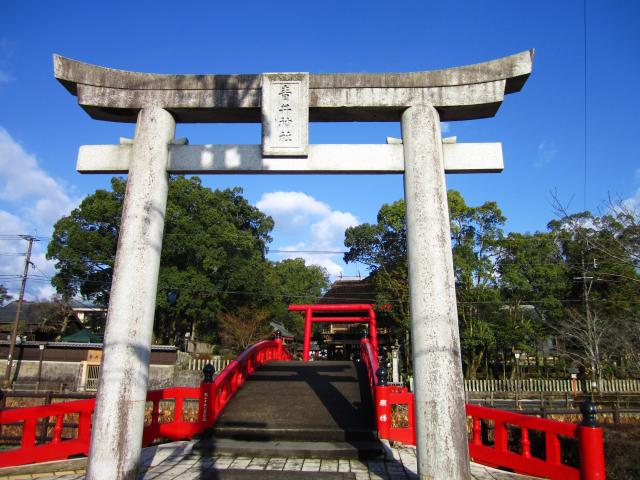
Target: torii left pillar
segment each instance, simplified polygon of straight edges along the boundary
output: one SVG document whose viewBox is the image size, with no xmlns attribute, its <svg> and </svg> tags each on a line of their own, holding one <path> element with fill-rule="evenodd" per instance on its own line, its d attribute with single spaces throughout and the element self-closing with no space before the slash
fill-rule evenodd
<svg viewBox="0 0 640 480">
<path fill-rule="evenodd" d="M 151 107 L 141 109 L 138 116 L 124 203 L 104 340 L 102 364 L 92 430 L 86 479 L 91 480 L 132 480 L 137 478 L 143 431 L 156 295 L 168 191 L 167 165 L 170 145 L 173 141 L 176 121 L 165 109 Z"/>
</svg>

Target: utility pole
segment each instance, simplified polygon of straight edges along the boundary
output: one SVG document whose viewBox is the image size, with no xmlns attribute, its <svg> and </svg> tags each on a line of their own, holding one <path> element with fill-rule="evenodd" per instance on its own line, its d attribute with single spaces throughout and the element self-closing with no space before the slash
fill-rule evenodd
<svg viewBox="0 0 640 480">
<path fill-rule="evenodd" d="M 32 250 L 33 242 L 38 241 L 34 236 L 22 235 L 22 238 L 28 241 L 28 248 L 26 256 L 20 291 L 16 313 L 12 327 L 9 349 L 7 360 L 7 365 L 5 374 L 4 387 L 7 388 L 11 385 L 11 375 L 13 359 L 13 355 L 15 348 L 17 333 L 24 296 L 28 274 L 29 265 L 31 264 L 30 259 Z"/>
<path fill-rule="evenodd" d="M 588 347 L 592 352 L 590 360 L 591 366 L 591 383 L 590 390 L 593 396 L 594 385 L 599 385 L 600 375 L 599 357 L 600 357 L 598 335 L 597 327 L 593 312 L 591 311 L 589 298 L 595 277 L 587 275 L 587 263 L 585 260 L 585 255 L 583 250 L 581 257 L 581 277 L 574 277 L 575 280 L 582 281 L 582 285 L 585 313 L 585 326 L 587 331 Z M 597 263 L 594 257 L 593 262 L 593 269 L 597 269 Z"/>
</svg>

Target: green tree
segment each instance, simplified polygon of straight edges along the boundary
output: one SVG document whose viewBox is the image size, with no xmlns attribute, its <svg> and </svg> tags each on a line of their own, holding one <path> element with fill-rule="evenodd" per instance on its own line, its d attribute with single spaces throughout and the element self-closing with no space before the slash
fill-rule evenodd
<svg viewBox="0 0 640 480">
<path fill-rule="evenodd" d="M 491 318 L 499 313 L 499 292 L 495 284 L 494 258 L 504 219 L 495 202 L 489 202 L 477 207 L 468 206 L 458 191 L 450 190 L 448 194 L 454 264 L 463 355 L 467 375 L 473 378 L 487 351 L 494 342 L 492 330 L 490 326 Z M 389 205 L 383 205 L 379 211 L 376 224 L 363 224 L 348 229 L 345 233 L 345 244 L 349 249 L 344 258 L 346 262 L 357 261 L 369 266 L 372 278 L 377 290 L 377 302 L 381 304 L 392 304 L 393 308 L 389 316 L 401 331 L 409 332 L 407 275 L 405 207 L 403 200 Z"/>
<path fill-rule="evenodd" d="M 405 330 L 409 328 L 408 302 L 406 240 L 405 205 L 403 199 L 390 204 L 384 204 L 378 212 L 376 224 L 363 224 L 348 228 L 345 232 L 345 246 L 349 249 L 344 256 L 344 262 L 359 262 L 367 265 L 370 271 L 372 281 L 376 289 L 376 303 L 380 305 L 391 305 L 392 309 L 382 315 L 387 317 L 398 327 Z"/>
<path fill-rule="evenodd" d="M 221 315 L 221 330 L 220 335 L 224 345 L 238 352 L 245 350 L 247 347 L 270 336 L 272 330 L 269 324 L 269 313 L 265 310 L 248 307 L 240 307 L 234 312 L 226 312 Z"/>
<path fill-rule="evenodd" d="M 545 342 L 551 333 L 546 325 L 560 318 L 564 314 L 562 301 L 565 297 L 567 288 L 566 268 L 554 234 L 541 232 L 526 234 L 512 232 L 499 241 L 499 251 L 497 265 L 500 281 L 501 296 L 505 304 L 502 308 L 505 315 L 500 316 L 496 329 L 496 349 L 503 364 L 503 374 L 506 375 L 506 358 L 511 358 L 514 349 L 521 350 L 530 355 L 535 355 L 539 373 L 542 365 L 540 352 L 545 350 Z"/>
<path fill-rule="evenodd" d="M 187 332 L 202 340 L 215 340 L 218 330 L 218 317 L 224 311 L 233 311 L 242 306 L 254 306 L 259 303 L 269 265 L 265 258 L 266 245 L 271 240 L 269 234 L 273 227 L 273 221 L 244 199 L 239 188 L 213 191 L 202 186 L 199 177 L 174 176 L 170 180 L 159 280 L 155 329 L 158 340 L 171 341 Z M 111 191 L 99 190 L 84 199 L 80 206 L 56 223 L 52 239 L 48 247 L 47 258 L 55 260 L 57 271 L 52 282 L 60 294 L 70 296 L 78 294 L 101 305 L 107 306 L 126 181 L 120 178 L 113 178 Z M 166 293 L 170 290 L 177 291 L 178 297 L 175 305 L 168 305 Z"/>
<path fill-rule="evenodd" d="M 77 320 L 76 315 L 69 303 L 63 297 L 55 297 L 49 302 L 38 304 L 33 312 L 38 319 L 38 323 L 35 329 L 35 334 L 39 340 L 52 340 L 59 341 L 65 336 L 71 333 L 75 333 L 76 327 L 69 331 L 71 326 L 75 327 L 72 322 Z"/>
<path fill-rule="evenodd" d="M 566 269 L 567 293 L 563 317 L 552 326 L 567 340 L 565 352 L 572 361 L 585 369 L 594 380 L 600 379 L 605 370 L 613 371 L 614 367 L 623 357 L 630 338 L 638 338 L 638 319 L 640 306 L 637 302 L 640 292 L 640 278 L 633 253 L 633 233 L 617 213 L 594 216 L 589 211 L 563 216 L 549 223 L 549 228 L 556 237 Z"/>
<path fill-rule="evenodd" d="M 111 281 L 126 182 L 120 178 L 112 178 L 110 191 L 100 189 L 84 199 L 78 208 L 56 222 L 53 234 L 47 250 L 47 259 L 55 261 L 56 273 L 51 281 L 59 295 L 69 298 L 79 294 L 101 306 L 107 306 Z"/>
<path fill-rule="evenodd" d="M 313 265 L 307 266 L 304 260 L 300 258 L 271 262 L 266 278 L 265 293 L 268 297 L 264 299 L 265 303 L 269 303 L 270 318 L 280 323 L 293 333 L 302 333 L 303 320 L 298 313 L 290 313 L 287 308 L 291 304 L 306 304 L 315 303 L 329 286 L 329 274 L 323 267 Z"/>
<path fill-rule="evenodd" d="M 448 194 L 457 300 L 463 361 L 467 378 L 476 378 L 476 374 L 495 342 L 495 322 L 501 313 L 501 304 L 495 269 L 498 242 L 502 234 L 502 229 L 505 219 L 495 202 L 488 202 L 476 207 L 468 206 L 458 191 L 450 190 Z"/>
</svg>

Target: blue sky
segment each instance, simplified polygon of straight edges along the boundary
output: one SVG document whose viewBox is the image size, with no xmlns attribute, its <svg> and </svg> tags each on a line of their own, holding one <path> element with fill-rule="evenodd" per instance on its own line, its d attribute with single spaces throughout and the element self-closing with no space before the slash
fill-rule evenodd
<svg viewBox="0 0 640 480">
<path fill-rule="evenodd" d="M 402 2 L 361 1 L 125 2 L 69 2 L 4 2 L 0 19 L 0 233 L 50 235 L 53 223 L 77 204 L 81 198 L 110 183 L 107 175 L 79 175 L 74 168 L 79 145 L 117 143 L 120 136 L 133 137 L 133 125 L 92 121 L 52 75 L 52 53 L 113 68 L 158 73 L 257 73 L 278 71 L 337 72 L 371 72 L 427 70 L 476 63 L 535 48 L 534 73 L 521 93 L 508 96 L 494 119 L 446 124 L 446 135 L 456 135 L 461 142 L 499 141 L 503 144 L 505 172 L 495 175 L 448 175 L 448 186 L 459 190 L 471 205 L 495 199 L 507 217 L 507 230 L 540 231 L 554 215 L 549 196 L 552 190 L 575 212 L 585 207 L 597 212 L 609 195 L 640 204 L 640 97 L 636 91 L 640 70 L 640 1 L 586 1 L 586 74 L 583 0 L 521 2 L 513 1 Z M 402 179 L 398 176 L 207 176 L 203 182 L 212 188 L 242 185 L 249 200 L 274 216 L 277 224 L 271 249 L 342 250 L 344 226 L 373 221 L 381 204 L 402 198 Z M 386 136 L 400 136 L 396 123 L 356 124 L 311 124 L 311 143 L 384 143 Z M 190 143 L 259 143 L 260 125 L 179 125 L 177 135 L 189 137 Z M 0 275 L 20 275 L 26 242 L 0 240 Z M 36 278 L 29 282 L 30 298 L 51 294 L 46 278 L 54 271 L 44 257 L 46 238 L 35 249 Z M 334 274 L 366 274 L 364 265 L 342 265 L 339 255 L 314 255 L 307 258 L 325 265 Z M 4 276 L 2 282 L 15 292 L 18 279 Z M 585 105 L 586 109 L 586 191 L 585 187 Z"/>
</svg>

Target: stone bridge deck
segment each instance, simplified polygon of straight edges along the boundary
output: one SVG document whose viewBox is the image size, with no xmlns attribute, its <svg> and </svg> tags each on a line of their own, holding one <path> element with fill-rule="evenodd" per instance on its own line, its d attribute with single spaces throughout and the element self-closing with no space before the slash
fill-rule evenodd
<svg viewBox="0 0 640 480">
<path fill-rule="evenodd" d="M 196 442 L 175 442 L 144 449 L 142 457 L 142 470 L 139 480 L 240 480 L 244 479 L 279 480 L 289 479 L 364 480 L 417 480 L 415 447 L 388 448 L 386 458 L 364 461 L 350 459 L 323 459 L 272 457 L 257 457 L 228 455 L 210 456 L 202 455 L 192 448 Z M 36 479 L 43 480 L 85 480 L 86 458 L 31 466 L 15 467 L 0 470 L 0 480 Z M 471 463 L 472 480 L 530 480 L 534 478 L 521 476 Z"/>
</svg>

